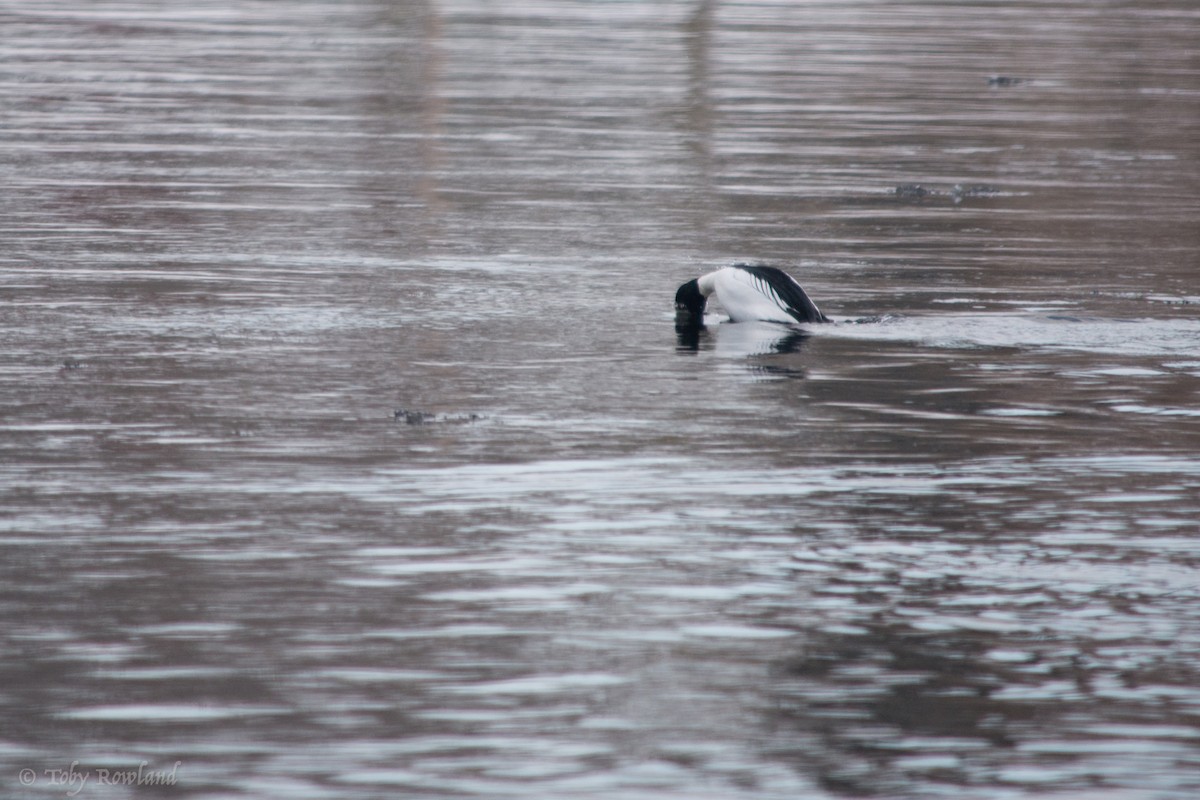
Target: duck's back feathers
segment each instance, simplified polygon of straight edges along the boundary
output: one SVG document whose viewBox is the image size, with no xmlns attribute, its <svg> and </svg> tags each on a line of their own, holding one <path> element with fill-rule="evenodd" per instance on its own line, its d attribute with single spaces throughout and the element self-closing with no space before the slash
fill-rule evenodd
<svg viewBox="0 0 1200 800">
<path fill-rule="evenodd" d="M 740 269 L 765 284 L 764 293 L 772 297 L 797 321 L 810 323 L 829 322 L 829 320 L 819 309 L 796 280 L 778 268 L 755 265 L 735 265 L 734 269 Z"/>
<path fill-rule="evenodd" d="M 739 264 L 704 275 L 698 280 L 698 287 L 706 295 L 714 293 L 733 322 L 757 320 L 790 323 L 796 322 L 815 323 L 829 321 L 796 281 L 780 269 L 767 266 Z"/>
</svg>

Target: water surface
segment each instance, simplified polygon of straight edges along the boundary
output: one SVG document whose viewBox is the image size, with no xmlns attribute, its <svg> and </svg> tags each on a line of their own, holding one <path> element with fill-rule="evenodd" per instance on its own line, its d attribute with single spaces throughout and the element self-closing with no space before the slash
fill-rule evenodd
<svg viewBox="0 0 1200 800">
<path fill-rule="evenodd" d="M 8 2 L 0 12 L 0 330 L 0 570 L 0 773 L 11 797 L 63 795 L 51 769 L 88 773 L 85 797 L 958 798 L 1192 798 L 1200 785 L 1200 540 L 1200 323 L 1194 279 L 1200 247 L 1200 13 L 1187 2 L 534 2 L 131 2 Z M 837 323 L 801 331 L 755 322 L 678 335 L 669 302 L 678 283 L 737 259 L 786 266 Z M 175 786 L 100 785 L 99 774 L 141 765 L 177 773 Z"/>
</svg>

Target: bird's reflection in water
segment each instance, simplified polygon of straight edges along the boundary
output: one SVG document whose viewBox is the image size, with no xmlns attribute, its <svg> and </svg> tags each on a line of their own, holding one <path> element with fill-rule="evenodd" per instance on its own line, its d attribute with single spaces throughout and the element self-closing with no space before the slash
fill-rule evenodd
<svg viewBox="0 0 1200 800">
<path fill-rule="evenodd" d="M 726 323 L 713 324 L 676 323 L 677 352 L 684 353 L 710 352 L 722 358 L 740 359 L 798 353 L 810 336 L 806 330 L 778 323 L 760 322 Z M 803 377 L 803 371 L 795 367 L 755 360 L 748 365 L 753 371 L 778 376 Z"/>
<path fill-rule="evenodd" d="M 675 326 L 677 337 L 677 351 L 682 353 L 697 352 L 702 349 L 708 349 L 707 345 L 709 334 L 707 327 L 702 324 L 691 322 L 677 322 Z"/>
</svg>

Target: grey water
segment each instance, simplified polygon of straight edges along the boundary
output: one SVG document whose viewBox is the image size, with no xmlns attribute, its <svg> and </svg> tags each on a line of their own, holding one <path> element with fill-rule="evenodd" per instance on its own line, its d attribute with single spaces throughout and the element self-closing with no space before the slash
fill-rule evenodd
<svg viewBox="0 0 1200 800">
<path fill-rule="evenodd" d="M 1182 800 L 1200 792 L 1200 11 L 1189 0 L 1018 0 L 1014 2 L 706 0 L 436 0 L 8 1 L 0 7 L 0 778 L 4 797 L 371 798 L 896 798 Z M 800 329 L 749 323 L 676 333 L 671 299 L 678 284 L 736 260 L 786 267 L 837 323 Z"/>
</svg>

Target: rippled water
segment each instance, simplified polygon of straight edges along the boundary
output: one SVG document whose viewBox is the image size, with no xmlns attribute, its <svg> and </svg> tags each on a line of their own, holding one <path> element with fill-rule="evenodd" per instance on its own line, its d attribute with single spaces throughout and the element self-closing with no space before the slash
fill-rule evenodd
<svg viewBox="0 0 1200 800">
<path fill-rule="evenodd" d="M 562 798 L 1193 798 L 1200 789 L 1200 319 L 1195 278 L 1200 247 L 1200 12 L 1189 2 L 568 2 L 66 2 L 17 0 L 0 6 L 0 408 L 0 782 L 7 796 L 270 798 L 481 797 Z M 671 299 L 677 284 L 736 259 L 786 265 L 838 323 L 801 332 L 768 324 L 713 324 L 696 337 L 674 331 Z M 154 787 L 112 779 L 142 766 L 174 781 Z"/>
</svg>

